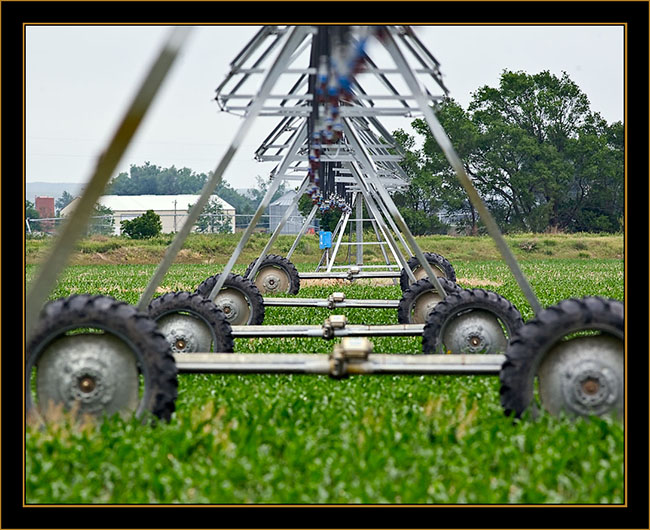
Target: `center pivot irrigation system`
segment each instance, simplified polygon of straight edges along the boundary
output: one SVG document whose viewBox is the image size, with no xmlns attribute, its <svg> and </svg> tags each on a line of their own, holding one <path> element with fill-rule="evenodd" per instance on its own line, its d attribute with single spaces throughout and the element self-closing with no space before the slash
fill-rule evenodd
<svg viewBox="0 0 650 530">
<path fill-rule="evenodd" d="M 435 115 L 432 105 L 447 94 L 436 60 L 408 26 L 264 26 L 231 63 L 231 71 L 215 92 L 221 110 L 242 115 L 241 125 L 135 307 L 104 295 L 78 294 L 45 303 L 106 184 L 189 33 L 190 27 L 174 27 L 102 156 L 76 208 L 28 290 L 26 304 L 25 406 L 28 414 L 42 415 L 52 403 L 98 416 L 116 413 L 170 418 L 175 408 L 178 372 L 327 374 L 338 379 L 353 374 L 499 374 L 504 412 L 519 416 L 527 409 L 579 415 L 624 414 L 625 353 L 624 306 L 622 302 L 595 296 L 565 300 L 543 309 Z M 441 255 L 421 250 L 389 194 L 409 185 L 400 164 L 402 152 L 380 118 L 423 116 L 536 315 L 525 324 L 515 306 L 499 294 L 481 289 L 463 289 L 456 284 L 453 266 Z M 151 299 L 255 119 L 266 116 L 281 119 L 254 155 L 260 161 L 278 160 L 267 192 L 224 269 L 201 283 L 194 293 L 174 292 Z M 260 255 L 241 276 L 231 272 L 261 216 L 282 181 L 299 182 L 294 204 L 306 193 L 314 205 L 286 257 L 268 253 L 291 213 L 289 208 Z M 298 293 L 301 278 L 361 279 L 366 278 L 398 278 L 404 294 L 400 300 L 348 300 L 337 291 L 325 299 L 264 298 L 262 294 Z M 332 315 L 321 325 L 263 326 L 264 307 L 281 305 L 335 308 L 368 307 L 398 310 L 399 325 L 349 325 L 344 315 Z M 300 273 L 289 260 L 317 211 L 341 209 L 341 218 L 333 234 L 334 250 L 326 249 L 316 272 Z M 343 337 L 330 354 L 233 354 L 233 337 Z M 422 336 L 423 355 L 372 354 L 371 336 Z M 334 265 L 348 223 L 355 223 L 355 264 Z M 368 244 L 380 244 L 387 265 L 373 266 L 363 263 L 363 247 Z M 364 241 L 363 222 L 371 224 L 375 241 Z"/>
</svg>

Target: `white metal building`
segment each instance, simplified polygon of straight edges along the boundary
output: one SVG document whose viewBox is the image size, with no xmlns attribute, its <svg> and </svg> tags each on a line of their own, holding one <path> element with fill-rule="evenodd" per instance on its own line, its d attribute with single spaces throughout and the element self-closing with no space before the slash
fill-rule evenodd
<svg viewBox="0 0 650 530">
<path fill-rule="evenodd" d="M 185 195 L 105 195 L 99 198 L 99 204 L 112 209 L 114 220 L 114 234 L 119 235 L 121 231 L 120 221 L 132 219 L 143 214 L 148 210 L 152 210 L 160 216 L 162 224 L 162 233 L 176 233 L 182 226 L 188 213 L 189 206 L 194 204 L 199 200 L 199 195 Z M 210 201 L 217 199 L 231 224 L 231 232 L 235 233 L 235 208 L 231 205 L 216 195 L 212 195 Z M 75 208 L 78 198 L 76 198 L 60 211 L 62 216 L 69 215 Z"/>
<path fill-rule="evenodd" d="M 271 232 L 277 227 L 286 211 L 291 205 L 297 191 L 291 190 L 280 197 L 269 205 L 269 223 Z M 280 234 L 298 234 L 305 220 L 299 211 L 297 205 L 293 205 L 290 215 Z"/>
</svg>

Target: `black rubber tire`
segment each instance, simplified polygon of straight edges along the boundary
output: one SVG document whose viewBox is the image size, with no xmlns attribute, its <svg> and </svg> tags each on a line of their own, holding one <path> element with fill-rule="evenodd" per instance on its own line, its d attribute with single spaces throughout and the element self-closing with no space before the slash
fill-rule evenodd
<svg viewBox="0 0 650 530">
<path fill-rule="evenodd" d="M 232 330 L 222 311 L 210 300 L 197 293 L 181 292 L 167 293 L 150 301 L 148 308 L 149 316 L 156 322 L 162 317 L 174 313 L 184 312 L 188 313 L 204 322 L 211 332 L 214 352 L 233 353 L 233 344 Z M 173 351 L 173 345 L 169 345 Z"/>
<path fill-rule="evenodd" d="M 423 294 L 430 291 L 435 291 L 435 288 L 428 278 L 423 278 L 405 290 L 398 306 L 398 323 L 405 324 L 418 323 L 413 320 L 413 310 L 418 298 Z M 441 277 L 437 279 L 441 283 L 446 295 L 461 289 L 457 284 Z"/>
<path fill-rule="evenodd" d="M 271 266 L 282 270 L 285 274 L 289 282 L 289 286 L 286 292 L 289 294 L 298 294 L 300 287 L 300 279 L 298 270 L 293 263 L 286 258 L 275 254 L 268 254 L 264 259 L 260 267 Z M 249 274 L 252 270 L 258 259 L 256 258 L 247 268 L 243 276 L 256 283 L 254 278 L 249 278 Z M 267 293 L 263 288 L 256 284 L 260 293 L 265 294 Z"/>
<path fill-rule="evenodd" d="M 81 328 L 97 328 L 116 336 L 128 345 L 135 355 L 138 367 L 144 379 L 144 391 L 136 413 L 136 417 L 142 417 L 146 411 L 167 422 L 174 412 L 178 384 L 176 363 L 165 338 L 158 330 L 156 324 L 147 314 L 138 311 L 135 307 L 107 296 L 98 295 L 78 294 L 52 301 L 44 306 L 27 347 L 25 381 L 27 391 L 25 404 L 28 414 L 34 407 L 30 389 L 30 379 L 32 371 L 46 347 L 54 340 L 69 331 Z"/>
<path fill-rule="evenodd" d="M 456 282 L 456 275 L 453 265 L 445 258 L 438 254 L 430 252 L 423 253 L 432 267 L 435 267 L 443 273 L 443 277 L 453 282 Z M 404 269 L 402 268 L 400 278 L 400 286 L 403 292 L 409 288 L 411 283 L 408 275 Z M 413 272 L 414 271 L 422 266 L 421 265 L 417 257 L 413 256 L 407 262 L 407 264 Z"/>
<path fill-rule="evenodd" d="M 506 359 L 500 373 L 500 398 L 505 414 L 519 418 L 525 410 L 530 407 L 533 415 L 537 413 L 537 406 L 533 403 L 534 391 L 534 380 L 541 362 L 552 347 L 569 334 L 585 330 L 600 330 L 624 341 L 624 304 L 619 301 L 597 296 L 588 297 L 566 299 L 541 311 L 518 330 L 513 337 L 506 352 Z"/>
<path fill-rule="evenodd" d="M 238 291 L 244 295 L 248 301 L 251 312 L 250 317 L 245 325 L 261 325 L 264 320 L 265 311 L 263 297 L 253 282 L 239 275 L 230 273 L 229 274 L 224 284 L 224 288 L 231 288 Z M 197 288 L 195 292 L 206 298 L 208 298 L 217 281 L 219 274 L 206 278 Z"/>
<path fill-rule="evenodd" d="M 460 289 L 451 293 L 435 306 L 428 319 L 423 332 L 423 354 L 445 353 L 442 342 L 442 338 L 448 323 L 452 322 L 455 317 L 475 309 L 488 311 L 498 318 L 506 329 L 508 339 L 511 340 L 514 334 L 524 323 L 520 313 L 512 303 L 502 296 L 494 292 L 478 288 L 480 289 Z"/>
</svg>

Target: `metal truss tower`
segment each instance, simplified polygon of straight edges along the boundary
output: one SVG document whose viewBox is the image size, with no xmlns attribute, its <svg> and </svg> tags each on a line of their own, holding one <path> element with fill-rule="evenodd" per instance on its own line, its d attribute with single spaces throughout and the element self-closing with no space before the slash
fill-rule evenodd
<svg viewBox="0 0 650 530">
<path fill-rule="evenodd" d="M 317 210 L 340 208 L 343 214 L 333 235 L 335 243 L 332 253 L 325 252 L 315 273 L 300 273 L 300 278 L 397 278 L 406 273 L 410 283 L 417 280 L 407 262 L 414 255 L 429 276 L 434 275 L 389 194 L 408 187 L 408 179 L 399 164 L 405 154 L 382 122 L 383 118 L 412 118 L 422 115 L 421 104 L 430 105 L 444 98 L 448 91 L 444 85 L 437 61 L 422 44 L 411 27 L 363 27 L 333 26 L 291 27 L 268 26 L 261 29 L 231 63 L 231 70 L 216 90 L 216 98 L 221 110 L 250 118 L 252 108 L 261 117 L 275 117 L 280 119 L 255 153 L 256 160 L 279 162 L 271 172 L 272 183 L 257 213 L 261 214 L 282 181 L 297 181 L 299 185 L 294 205 L 305 192 L 311 191 L 314 205 L 286 258 L 291 256 Z M 256 263 L 248 272 L 248 278 L 253 279 L 288 218 L 291 207 L 282 218 Z M 363 246 L 369 244 L 380 245 L 386 266 L 363 265 Z M 277 52 L 290 33 L 302 30 L 303 36 L 293 47 L 288 59 L 278 62 Z M 335 265 L 336 256 L 342 244 L 356 246 L 355 265 Z M 421 86 L 421 97 L 410 92 L 404 77 L 404 65 Z M 278 78 L 274 91 L 263 95 L 260 89 L 265 79 L 274 71 Z M 356 224 L 355 241 L 342 242 L 349 221 Z M 371 223 L 376 241 L 363 241 L 363 222 Z M 315 142 L 318 146 L 317 177 L 313 178 Z M 324 133 L 315 141 L 313 134 L 319 130 Z M 347 272 L 331 272 L 336 268 L 348 268 Z M 239 247 L 233 256 L 235 261 L 241 251 Z M 332 137 L 327 141 L 324 137 L 329 131 Z M 257 222 L 255 216 L 250 228 Z"/>
</svg>

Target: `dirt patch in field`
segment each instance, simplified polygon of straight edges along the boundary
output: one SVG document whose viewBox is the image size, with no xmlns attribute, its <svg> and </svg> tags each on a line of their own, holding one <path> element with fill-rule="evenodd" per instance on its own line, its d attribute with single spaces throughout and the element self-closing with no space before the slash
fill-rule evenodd
<svg viewBox="0 0 650 530">
<path fill-rule="evenodd" d="M 350 285 L 350 281 L 342 279 L 301 279 L 301 287 L 317 286 L 332 287 L 344 287 Z M 457 284 L 464 288 L 487 287 L 500 287 L 504 283 L 491 280 L 478 278 L 457 278 Z M 365 285 L 380 286 L 389 286 L 393 285 L 393 278 L 369 278 L 367 279 L 357 279 L 353 283 L 361 283 Z"/>
<path fill-rule="evenodd" d="M 352 283 L 362 283 L 363 285 L 384 286 L 388 286 L 393 285 L 393 280 L 390 278 L 368 278 L 366 279 L 358 279 L 353 282 L 342 279 L 301 279 L 300 283 L 301 287 L 319 286 L 330 287 L 341 287 L 348 286 Z"/>
<path fill-rule="evenodd" d="M 485 287 L 485 286 L 494 287 L 498 287 L 503 285 L 503 282 L 498 282 L 486 279 L 476 278 L 457 278 L 456 283 L 464 288 Z"/>
</svg>

